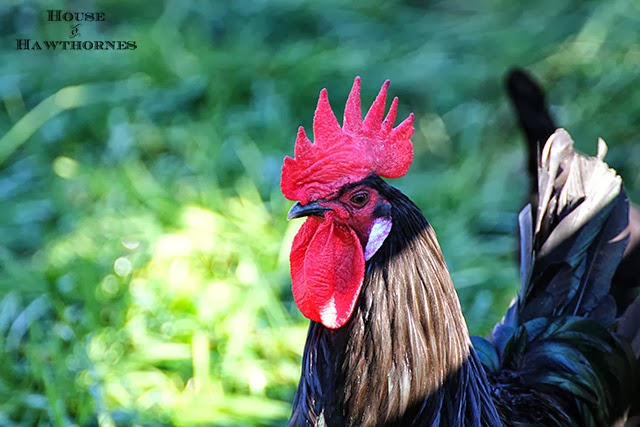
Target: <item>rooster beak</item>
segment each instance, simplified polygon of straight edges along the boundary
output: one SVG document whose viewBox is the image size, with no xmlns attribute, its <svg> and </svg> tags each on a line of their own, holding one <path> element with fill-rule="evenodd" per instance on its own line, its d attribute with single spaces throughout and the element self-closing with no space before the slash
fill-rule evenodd
<svg viewBox="0 0 640 427">
<path fill-rule="evenodd" d="M 296 202 L 291 208 L 288 213 L 287 218 L 289 220 L 302 217 L 313 215 L 320 216 L 324 216 L 325 212 L 332 209 L 325 207 L 321 206 L 318 202 L 311 202 L 306 205 L 303 205 L 298 202 Z"/>
</svg>

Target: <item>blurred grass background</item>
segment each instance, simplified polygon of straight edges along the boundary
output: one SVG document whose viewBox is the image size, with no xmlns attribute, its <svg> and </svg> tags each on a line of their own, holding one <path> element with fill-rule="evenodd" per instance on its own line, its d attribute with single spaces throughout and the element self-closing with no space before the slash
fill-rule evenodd
<svg viewBox="0 0 640 427">
<path fill-rule="evenodd" d="M 415 161 L 408 175 L 394 182 L 421 206 L 437 231 L 472 333 L 487 334 L 517 290 L 516 217 L 528 190 L 523 142 L 501 85 L 504 74 L 513 64 L 528 68 L 542 81 L 559 122 L 569 129 L 581 150 L 594 154 L 598 135 L 610 143 L 609 162 L 623 175 L 631 198 L 640 201 L 640 89 L 640 2 L 636 0 L 589 1 L 547 0 L 525 3 L 502 0 L 420 2 L 412 0 L 347 4 L 336 0 L 218 1 L 4 1 L 0 7 L 0 98 L 0 426 L 284 425 L 296 385 L 307 323 L 292 302 L 288 272 L 288 247 L 299 223 L 284 220 L 291 204 L 278 192 L 282 156 L 292 153 L 297 125 L 310 128 L 319 89 L 326 87 L 339 115 L 355 74 L 363 77 L 363 105 L 369 105 L 385 78 L 392 79 L 390 94 L 400 96 L 400 115 L 416 112 Z M 106 12 L 106 22 L 81 24 L 81 40 L 135 40 L 136 51 L 16 51 L 16 39 L 68 40 L 68 22 L 46 22 L 46 9 Z"/>
</svg>

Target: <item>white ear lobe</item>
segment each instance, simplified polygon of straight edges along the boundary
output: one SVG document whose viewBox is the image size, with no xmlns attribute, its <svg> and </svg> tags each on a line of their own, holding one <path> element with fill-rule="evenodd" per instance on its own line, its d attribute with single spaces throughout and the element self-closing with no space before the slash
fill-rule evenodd
<svg viewBox="0 0 640 427">
<path fill-rule="evenodd" d="M 369 233 L 368 241 L 364 251 L 365 260 L 369 260 L 378 250 L 382 246 L 392 227 L 392 221 L 391 217 L 380 217 L 375 219 Z"/>
</svg>

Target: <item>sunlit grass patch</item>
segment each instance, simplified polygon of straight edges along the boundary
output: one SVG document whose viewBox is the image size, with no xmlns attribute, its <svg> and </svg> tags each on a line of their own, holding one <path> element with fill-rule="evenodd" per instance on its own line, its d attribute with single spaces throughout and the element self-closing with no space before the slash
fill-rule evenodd
<svg viewBox="0 0 640 427">
<path fill-rule="evenodd" d="M 237 422 L 245 416 L 266 420 L 284 417 L 288 407 L 280 390 L 285 385 L 294 383 L 298 375 L 298 358 L 303 330 L 287 328 L 292 321 L 291 307 L 282 304 L 283 294 L 288 291 L 288 265 L 277 260 L 287 222 L 275 221 L 258 194 L 248 182 L 240 187 L 242 194 L 225 201 L 226 206 L 216 211 L 193 205 L 184 206 L 177 213 L 179 226 L 150 242 L 148 261 L 131 272 L 128 290 L 131 300 L 127 308 L 123 327 L 114 336 L 98 334 L 90 340 L 90 356 L 99 370 L 118 373 L 103 376 L 104 397 L 114 408 L 123 407 L 142 414 L 150 411 L 165 413 L 169 420 L 178 424 L 222 418 Z M 252 407 L 243 407 L 239 402 L 252 403 Z"/>
</svg>

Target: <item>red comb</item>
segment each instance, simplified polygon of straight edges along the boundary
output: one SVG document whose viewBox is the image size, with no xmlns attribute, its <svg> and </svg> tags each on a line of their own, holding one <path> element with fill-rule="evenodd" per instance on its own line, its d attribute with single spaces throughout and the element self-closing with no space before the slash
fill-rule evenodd
<svg viewBox="0 0 640 427">
<path fill-rule="evenodd" d="M 314 117 L 313 128 L 315 143 L 311 142 L 306 135 L 303 127 L 299 127 L 295 147 L 295 158 L 286 157 L 282 168 L 281 189 L 286 198 L 298 201 L 304 205 L 311 201 L 331 195 L 344 185 L 362 180 L 371 173 L 388 178 L 402 177 L 409 169 L 413 156 L 411 137 L 413 132 L 413 113 L 395 128 L 393 126 L 397 110 L 398 98 L 394 98 L 387 116 L 383 120 L 389 80 L 386 80 L 364 119 L 362 119 L 360 96 L 360 77 L 356 77 L 345 107 L 343 127 L 341 128 L 330 106 L 326 88 L 321 91 Z"/>
</svg>

